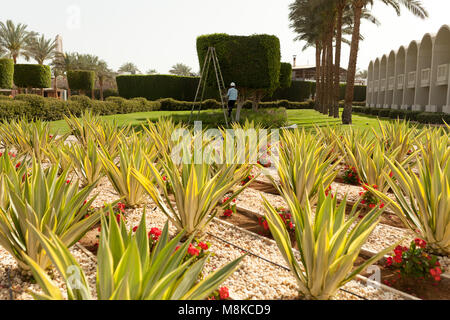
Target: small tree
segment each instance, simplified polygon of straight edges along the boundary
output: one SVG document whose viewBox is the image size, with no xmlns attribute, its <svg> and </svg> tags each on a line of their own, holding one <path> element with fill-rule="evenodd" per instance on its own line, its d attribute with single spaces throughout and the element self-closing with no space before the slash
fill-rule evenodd
<svg viewBox="0 0 450 320">
<path fill-rule="evenodd" d="M 271 94 L 279 87 L 280 65 L 280 44 L 279 40 L 276 36 L 268 35 L 236 36 L 232 36 L 225 34 L 213 34 L 211 35 L 204 35 L 197 38 L 197 50 L 201 68 L 203 67 L 203 63 L 209 47 L 215 47 L 224 80 L 226 84 L 233 82 L 237 84 L 239 91 L 238 103 L 236 115 L 236 121 L 240 120 L 240 112 L 246 100 L 253 100 L 254 106 L 267 94 Z M 216 81 L 214 72 L 209 73 L 208 84 L 213 85 Z"/>
</svg>

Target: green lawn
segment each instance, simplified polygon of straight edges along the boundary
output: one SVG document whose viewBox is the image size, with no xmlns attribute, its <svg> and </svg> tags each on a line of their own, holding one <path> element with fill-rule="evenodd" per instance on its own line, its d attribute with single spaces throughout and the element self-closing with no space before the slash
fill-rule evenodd
<svg viewBox="0 0 450 320">
<path fill-rule="evenodd" d="M 102 118 L 109 120 L 116 120 L 119 125 L 128 124 L 137 126 L 148 120 L 154 121 L 161 117 L 173 117 L 175 121 L 189 122 L 190 111 L 154 111 L 152 112 L 146 112 L 105 116 Z M 314 110 L 306 109 L 308 110 L 287 110 L 289 125 L 296 124 L 301 127 L 311 129 L 316 125 L 320 126 L 333 125 L 341 125 L 341 119 L 331 118 Z M 205 124 L 211 126 L 219 122 L 223 122 L 223 114 L 221 110 L 204 110 L 199 117 Z M 357 127 L 366 128 L 377 126 L 377 117 L 368 115 L 353 115 L 353 125 Z M 68 128 L 64 120 L 51 122 L 52 128 L 55 132 L 63 133 L 67 132 Z M 251 113 L 251 110 L 244 110 L 243 115 Z M 394 121 L 389 119 L 382 119 L 382 121 Z M 193 120 L 197 119 L 196 114 L 194 114 Z"/>
</svg>

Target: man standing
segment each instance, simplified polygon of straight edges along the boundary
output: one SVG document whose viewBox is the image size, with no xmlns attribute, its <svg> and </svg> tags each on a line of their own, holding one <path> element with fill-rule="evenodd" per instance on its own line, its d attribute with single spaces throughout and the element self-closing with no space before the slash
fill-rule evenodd
<svg viewBox="0 0 450 320">
<path fill-rule="evenodd" d="M 230 85 L 231 88 L 229 89 L 227 94 L 228 102 L 228 117 L 231 118 L 232 112 L 233 109 L 236 103 L 238 96 L 238 90 L 234 87 L 236 86 L 234 82 L 233 81 Z"/>
</svg>

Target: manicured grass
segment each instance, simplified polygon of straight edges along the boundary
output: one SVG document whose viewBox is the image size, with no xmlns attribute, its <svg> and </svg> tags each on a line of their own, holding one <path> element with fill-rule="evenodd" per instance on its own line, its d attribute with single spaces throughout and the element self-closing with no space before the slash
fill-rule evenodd
<svg viewBox="0 0 450 320">
<path fill-rule="evenodd" d="M 105 116 L 103 118 L 111 121 L 115 120 L 119 125 L 130 124 L 133 126 L 137 126 L 149 120 L 154 121 L 161 117 L 171 117 L 176 121 L 189 122 L 190 111 L 154 111 L 152 112 L 144 112 L 128 114 L 124 114 Z M 288 120 L 288 125 L 296 124 L 307 129 L 313 129 L 315 125 L 319 126 L 334 125 L 342 125 L 341 119 L 332 118 L 322 114 L 314 110 L 306 109 L 300 110 L 287 110 Z M 213 126 L 217 124 L 224 124 L 224 118 L 221 110 L 203 110 L 198 119 L 204 122 L 204 126 Z M 369 115 L 359 115 L 353 114 L 353 125 L 362 128 L 377 127 L 377 117 Z M 64 120 L 51 122 L 52 128 L 55 132 L 63 133 L 67 132 L 68 128 Z M 252 114 L 252 110 L 243 110 L 243 115 Z M 193 121 L 197 119 L 197 114 L 194 112 Z M 390 119 L 381 119 L 381 121 L 394 121 Z"/>
</svg>

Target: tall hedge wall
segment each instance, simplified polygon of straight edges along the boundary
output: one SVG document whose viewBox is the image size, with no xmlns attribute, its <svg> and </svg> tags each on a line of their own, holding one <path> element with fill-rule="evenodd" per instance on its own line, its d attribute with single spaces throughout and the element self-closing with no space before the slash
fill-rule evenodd
<svg viewBox="0 0 450 320">
<path fill-rule="evenodd" d="M 13 85 L 14 67 L 14 63 L 12 59 L 0 59 L 0 88 L 3 89 L 11 89 Z"/>
<path fill-rule="evenodd" d="M 14 64 L 14 83 L 17 87 L 22 88 L 29 88 L 27 87 L 36 88 L 47 88 L 51 87 L 51 71 L 49 66 L 34 64 Z"/>
<path fill-rule="evenodd" d="M 290 87 L 286 87 L 284 88 L 280 87 L 271 95 L 265 97 L 262 101 L 286 100 L 300 102 L 307 100 L 314 94 L 315 90 L 315 82 L 293 80 Z"/>
<path fill-rule="evenodd" d="M 290 63 L 286 63 L 282 62 L 280 66 L 280 88 L 288 88 L 291 86 L 292 82 L 292 66 Z"/>
<path fill-rule="evenodd" d="M 357 102 L 361 102 L 366 100 L 366 86 L 364 85 L 355 85 L 354 90 L 354 97 L 353 101 Z M 345 98 L 346 84 L 341 84 L 340 87 L 340 100 L 344 100 Z"/>
<path fill-rule="evenodd" d="M 199 82 L 200 77 L 186 77 L 171 75 L 121 75 L 116 78 L 119 94 L 121 97 L 129 99 L 139 97 L 143 97 L 149 100 L 157 100 L 163 98 L 171 98 L 182 101 L 194 101 L 196 92 Z M 208 88 L 204 98 L 207 99 L 220 99 L 217 86 Z"/>
<path fill-rule="evenodd" d="M 81 70 L 77 70 L 75 71 L 69 71 L 67 74 L 68 84 L 70 89 L 73 90 L 90 91 L 94 89 L 95 87 L 95 80 L 96 76 L 94 71 Z"/>
<path fill-rule="evenodd" d="M 280 41 L 276 36 L 268 35 L 234 36 L 223 34 L 212 34 L 210 35 L 204 35 L 197 38 L 197 51 L 201 68 L 209 47 L 214 47 L 217 53 L 224 80 L 227 84 L 235 82 L 238 88 L 261 89 L 267 89 L 270 93 L 279 87 L 280 67 Z M 209 83 L 213 82 L 212 73 L 211 75 Z"/>
</svg>

